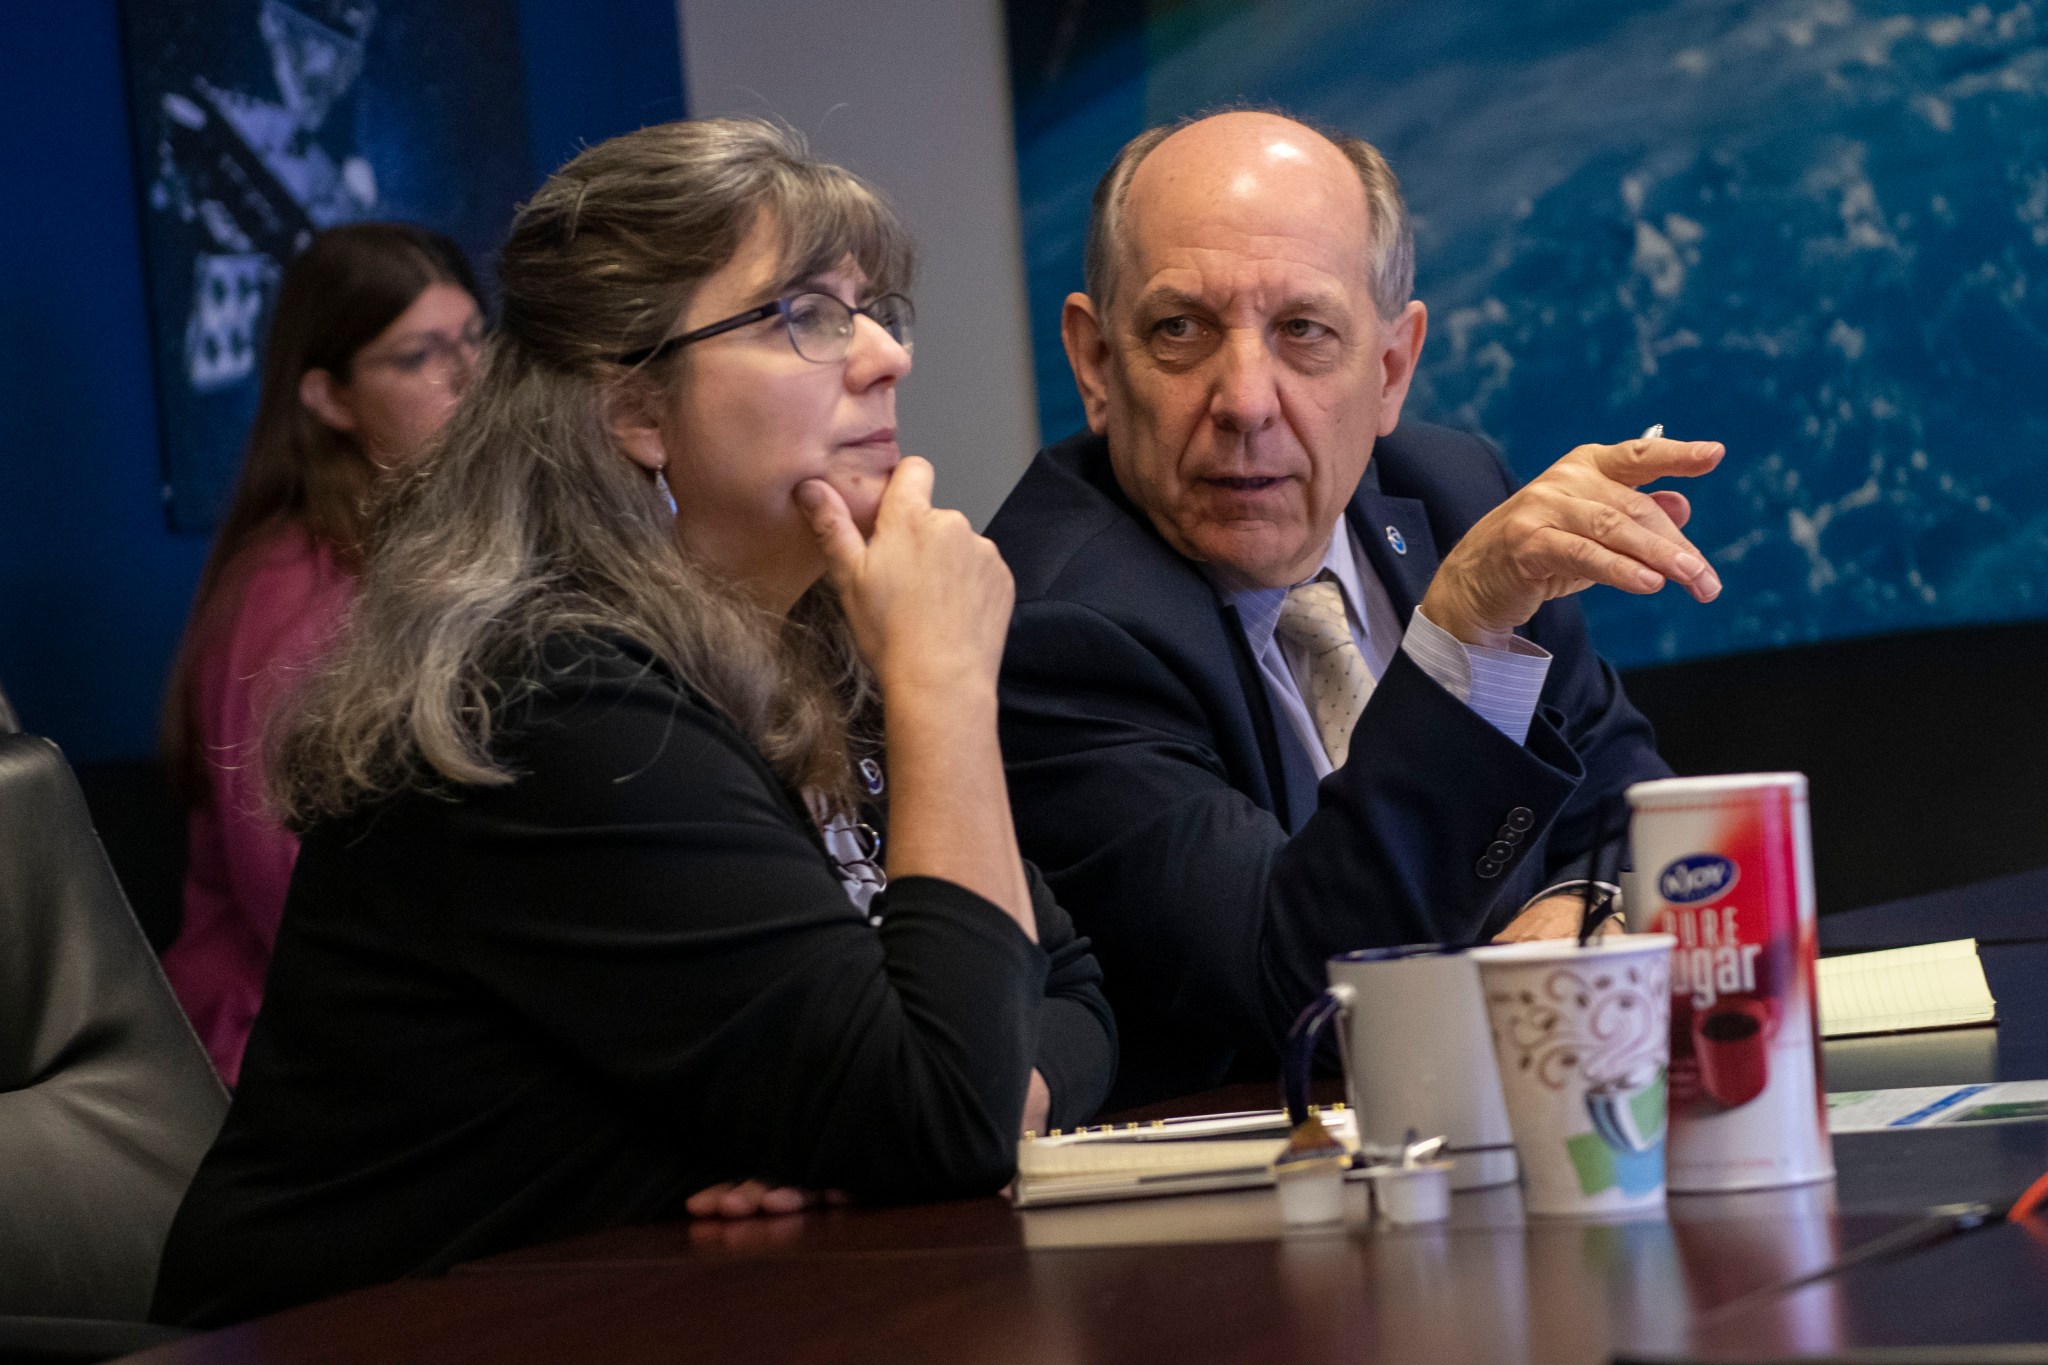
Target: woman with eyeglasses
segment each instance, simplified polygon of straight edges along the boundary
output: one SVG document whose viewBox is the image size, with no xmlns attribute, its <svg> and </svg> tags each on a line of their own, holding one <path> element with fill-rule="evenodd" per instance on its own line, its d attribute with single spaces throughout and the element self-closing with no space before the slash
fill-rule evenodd
<svg viewBox="0 0 2048 1365">
<path fill-rule="evenodd" d="M 609 1224 L 802 1205 L 813 1190 L 897 1202 L 992 1193 L 1011 1177 L 1020 1129 L 1080 1122 L 1107 1093 L 1115 1044 L 1093 957 L 1016 852 L 997 745 L 995 680 L 1013 593 L 1007 568 L 959 514 L 931 507 L 932 467 L 896 447 L 895 391 L 911 369 L 910 244 L 888 206 L 846 171 L 810 160 L 794 135 L 759 122 L 714 120 L 652 127 L 585 150 L 521 208 L 501 257 L 502 317 L 474 388 L 430 457 L 405 474 L 382 513 L 349 634 L 272 736 L 272 782 L 304 841 L 265 1000 L 229 1118 L 181 1207 L 165 1250 L 155 1309 L 159 1319 L 209 1325 Z"/>
<path fill-rule="evenodd" d="M 174 785 L 188 808 L 188 852 L 181 935 L 163 957 L 169 979 L 222 1077 L 233 1086 L 257 1008 L 298 843 L 265 808 L 257 734 L 277 695 L 328 645 L 353 593 L 361 558 L 365 502 L 380 474 L 413 458 L 448 418 L 476 362 L 484 335 L 475 282 L 460 247 L 440 233 L 400 223 L 361 223 L 322 231 L 284 271 L 265 350 L 258 405 L 235 490 L 205 566 L 166 694 L 162 743 Z"/>
</svg>

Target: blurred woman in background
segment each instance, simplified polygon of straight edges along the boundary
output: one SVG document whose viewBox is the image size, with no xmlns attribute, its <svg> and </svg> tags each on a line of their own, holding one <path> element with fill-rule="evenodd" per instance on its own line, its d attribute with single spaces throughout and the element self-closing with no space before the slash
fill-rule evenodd
<svg viewBox="0 0 2048 1365">
<path fill-rule="evenodd" d="M 474 278 L 459 246 L 441 233 L 397 223 L 361 223 L 322 231 L 284 273 L 265 352 L 259 404 L 233 498 L 205 566 L 167 691 L 162 742 L 174 784 L 188 807 L 189 854 L 180 936 L 163 958 L 171 983 L 223 1078 L 233 1086 L 261 992 L 298 842 L 266 812 L 257 735 L 281 688 L 324 651 L 353 596 L 361 562 L 366 501 L 378 476 L 411 460 L 444 424 L 469 379 L 484 337 Z"/>
</svg>

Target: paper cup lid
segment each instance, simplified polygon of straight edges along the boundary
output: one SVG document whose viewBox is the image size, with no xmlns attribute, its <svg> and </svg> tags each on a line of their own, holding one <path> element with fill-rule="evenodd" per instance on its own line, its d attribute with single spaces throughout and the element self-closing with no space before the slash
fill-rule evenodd
<svg viewBox="0 0 2048 1365">
<path fill-rule="evenodd" d="M 1407 960 L 1458 955 L 1465 950 L 1460 944 L 1424 943 L 1353 950 L 1333 955 L 1329 960 L 1334 962 L 1367 963 Z"/>
<path fill-rule="evenodd" d="M 1472 959 L 1482 966 L 1493 964 L 1505 965 L 1557 961 L 1583 961 L 1605 957 L 1622 957 L 1648 951 L 1676 947 L 1676 936 L 1663 933 L 1626 933 L 1606 936 L 1582 947 L 1573 939 L 1569 938 L 1480 946 L 1469 951 Z"/>
</svg>

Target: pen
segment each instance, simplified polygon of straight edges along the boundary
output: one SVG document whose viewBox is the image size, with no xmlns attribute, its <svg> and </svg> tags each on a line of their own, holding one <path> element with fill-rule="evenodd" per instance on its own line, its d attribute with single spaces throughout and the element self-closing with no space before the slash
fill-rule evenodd
<svg viewBox="0 0 2048 1365">
<path fill-rule="evenodd" d="M 1700 1315 L 1697 1322 L 1701 1325 L 1731 1316 L 1761 1301 L 1777 1298 L 1798 1289 L 1837 1276 L 1857 1266 L 1919 1250 L 2003 1220 L 2002 1216 L 1988 1204 L 1977 1203 L 1942 1206 L 1931 1210 L 1924 1217 L 1845 1252 L 1829 1265 L 1784 1282 L 1764 1286 Z"/>
</svg>

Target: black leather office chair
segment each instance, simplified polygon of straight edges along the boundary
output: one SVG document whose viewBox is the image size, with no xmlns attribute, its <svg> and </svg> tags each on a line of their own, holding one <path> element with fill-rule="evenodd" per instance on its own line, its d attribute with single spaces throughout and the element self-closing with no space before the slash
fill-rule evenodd
<svg viewBox="0 0 2048 1365">
<path fill-rule="evenodd" d="M 227 1096 L 178 1006 L 107 862 L 72 774 L 58 747 L 43 738 L 0 735 L 0 1362 L 103 1359 L 165 1340 L 165 1330 L 144 1325 L 163 1241 L 186 1185 L 224 1117 Z"/>
</svg>

